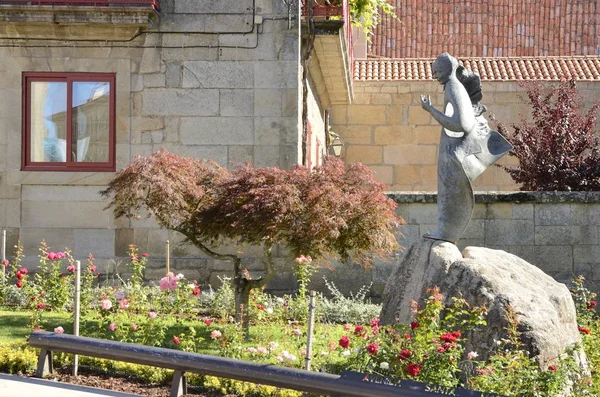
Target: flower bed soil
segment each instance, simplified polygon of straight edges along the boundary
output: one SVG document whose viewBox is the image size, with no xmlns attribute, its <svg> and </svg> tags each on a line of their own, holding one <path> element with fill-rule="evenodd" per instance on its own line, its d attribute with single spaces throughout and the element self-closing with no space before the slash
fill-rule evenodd
<svg viewBox="0 0 600 397">
<path fill-rule="evenodd" d="M 169 397 L 170 393 L 170 386 L 166 385 L 150 384 L 144 383 L 136 378 L 109 375 L 92 369 L 87 369 L 81 368 L 78 376 L 72 376 L 70 370 L 57 369 L 52 378 L 60 382 L 121 392 L 153 397 Z M 191 388 L 184 397 L 224 397 L 221 393 L 207 392 L 196 391 Z M 227 395 L 226 397 L 235 397 L 235 395 Z"/>
</svg>

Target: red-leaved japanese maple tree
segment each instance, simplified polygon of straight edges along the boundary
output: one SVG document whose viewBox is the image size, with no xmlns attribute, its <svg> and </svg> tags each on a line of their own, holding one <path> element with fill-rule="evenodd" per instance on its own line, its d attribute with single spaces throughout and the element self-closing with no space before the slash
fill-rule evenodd
<svg viewBox="0 0 600 397">
<path fill-rule="evenodd" d="M 519 166 L 502 166 L 517 183 L 522 184 L 521 190 L 574 191 L 600 191 L 600 131 L 595 131 L 596 123 L 596 115 L 600 106 L 596 101 L 587 112 L 582 112 L 582 99 L 578 92 L 574 81 L 563 81 L 560 85 L 552 87 L 546 91 L 540 83 L 531 83 L 524 84 L 528 101 L 532 109 L 532 123 L 522 117 L 522 125 L 513 125 L 513 133 L 500 125 L 498 130 L 507 137 L 514 147 L 509 154 L 519 159 Z"/>
<path fill-rule="evenodd" d="M 310 170 L 302 165 L 291 169 L 242 167 L 230 171 L 214 162 L 181 157 L 161 150 L 147 157 L 140 157 L 116 175 L 102 195 L 110 199 L 109 208 L 113 208 L 116 217 L 136 217 L 142 209 L 155 218 L 160 226 L 182 233 L 188 241 L 213 258 L 232 261 L 236 296 L 236 321 L 241 319 L 240 307 L 247 307 L 250 289 L 265 286 L 275 273 L 271 252 L 274 245 L 283 245 L 292 257 L 309 254 L 316 261 L 326 257 L 339 258 L 344 261 L 351 257 L 354 262 L 369 266 L 375 257 L 385 258 L 398 248 L 394 232 L 400 221 L 395 212 L 395 203 L 384 194 L 384 185 L 374 179 L 371 171 L 361 163 L 346 164 L 334 157 L 327 157 L 322 166 Z M 251 279 L 242 267 L 241 258 L 234 254 L 219 253 L 218 248 L 226 241 L 263 246 L 265 273 L 261 278 Z"/>
</svg>

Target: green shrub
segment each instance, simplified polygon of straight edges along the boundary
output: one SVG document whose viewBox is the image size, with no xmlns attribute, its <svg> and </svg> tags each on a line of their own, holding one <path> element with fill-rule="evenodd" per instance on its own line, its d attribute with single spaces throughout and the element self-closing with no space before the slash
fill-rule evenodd
<svg viewBox="0 0 600 397">
<path fill-rule="evenodd" d="M 203 293 L 200 298 L 200 302 L 205 305 L 212 316 L 222 319 L 227 319 L 235 313 L 235 304 L 234 291 L 231 282 L 231 278 L 227 277 L 219 278 L 221 282 L 221 286 L 214 292 L 211 287 L 208 292 Z"/>
<path fill-rule="evenodd" d="M 4 295 L 3 304 L 9 306 L 26 306 L 28 302 L 27 296 L 22 289 L 18 288 L 13 284 L 7 284 L 4 290 Z"/>
<path fill-rule="evenodd" d="M 12 374 L 24 374 L 33 372 L 36 369 L 39 351 L 29 346 L 24 342 L 7 345 L 0 345 L 0 372 L 4 372 Z"/>
<path fill-rule="evenodd" d="M 381 310 L 381 306 L 376 304 L 372 304 L 366 297 L 371 287 L 372 283 L 368 285 L 362 286 L 356 294 L 351 293 L 348 297 L 344 296 L 335 285 L 334 283 L 329 281 L 324 277 L 325 283 L 332 297 L 330 300 L 321 294 L 317 305 L 319 313 L 319 317 L 322 321 L 330 323 L 350 323 L 354 324 L 363 323 L 367 323 L 378 317 Z"/>
</svg>

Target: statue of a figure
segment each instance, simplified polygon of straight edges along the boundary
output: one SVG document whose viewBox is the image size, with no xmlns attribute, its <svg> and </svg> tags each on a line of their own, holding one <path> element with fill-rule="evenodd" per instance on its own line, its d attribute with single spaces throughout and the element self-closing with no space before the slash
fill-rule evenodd
<svg viewBox="0 0 600 397">
<path fill-rule="evenodd" d="M 438 153 L 438 218 L 437 231 L 423 237 L 456 243 L 464 232 L 471 218 L 474 206 L 474 197 L 471 183 L 491 165 L 508 152 L 512 147 L 508 141 L 496 131 L 490 129 L 487 121 L 482 115 L 487 109 L 479 102 L 482 98 L 481 85 L 479 77 L 458 64 L 457 60 L 447 53 L 442 53 L 433 64 L 433 75 L 444 87 L 444 114 L 433 107 L 429 97 L 421 96 L 422 107 L 432 115 L 442 126 L 441 136 Z"/>
</svg>

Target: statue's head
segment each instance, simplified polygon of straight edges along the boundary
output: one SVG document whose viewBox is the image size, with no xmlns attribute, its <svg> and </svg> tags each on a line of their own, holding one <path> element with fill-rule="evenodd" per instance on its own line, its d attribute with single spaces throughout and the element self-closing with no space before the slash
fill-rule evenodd
<svg viewBox="0 0 600 397">
<path fill-rule="evenodd" d="M 433 64 L 433 75 L 440 83 L 444 84 L 448 81 L 450 76 L 455 72 L 458 67 L 458 61 L 446 52 L 439 55 Z"/>
</svg>

